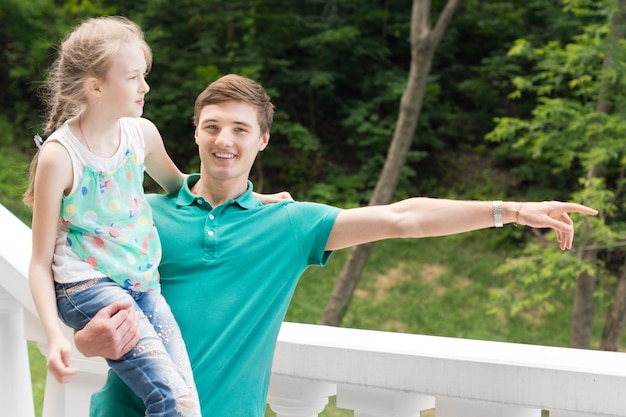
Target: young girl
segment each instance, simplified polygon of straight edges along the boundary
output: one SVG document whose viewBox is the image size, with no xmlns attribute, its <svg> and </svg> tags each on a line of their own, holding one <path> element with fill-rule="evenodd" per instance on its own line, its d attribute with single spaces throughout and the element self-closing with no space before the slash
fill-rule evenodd
<svg viewBox="0 0 626 417">
<path fill-rule="evenodd" d="M 51 70 L 48 84 L 49 114 L 44 139 L 35 136 L 39 150 L 31 165 L 31 182 L 23 200 L 33 206 L 32 230 L 33 242 L 29 276 L 32 294 L 49 343 L 48 368 L 58 381 L 65 383 L 78 371 L 69 364 L 71 345 L 63 335 L 57 319 L 57 313 L 68 326 L 79 330 L 103 307 L 117 300 L 132 300 L 140 318 L 141 339 L 134 349 L 118 360 L 107 360 L 108 364 L 144 401 L 148 416 L 200 416 L 200 407 L 186 350 L 178 327 L 167 304 L 160 293 L 158 267 L 161 256 L 160 242 L 143 189 L 144 164 L 148 174 L 168 192 L 177 190 L 185 178 L 166 153 L 160 134 L 152 123 L 142 117 L 145 95 L 150 90 L 145 78 L 151 64 L 152 55 L 139 27 L 125 18 L 102 17 L 87 20 L 78 26 L 62 43 L 57 60 Z"/>
</svg>

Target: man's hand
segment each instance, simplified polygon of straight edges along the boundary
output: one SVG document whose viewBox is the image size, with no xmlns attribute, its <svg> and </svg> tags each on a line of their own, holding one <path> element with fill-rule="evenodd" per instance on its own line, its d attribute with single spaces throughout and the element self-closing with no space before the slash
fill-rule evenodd
<svg viewBox="0 0 626 417">
<path fill-rule="evenodd" d="M 75 332 L 74 341 L 77 348 L 82 354 L 88 357 L 98 356 L 111 359 L 118 359 L 131 350 L 137 343 L 140 337 L 137 314 L 134 310 L 132 303 L 128 302 L 115 302 L 100 310 L 86 326 L 82 330 Z"/>
</svg>

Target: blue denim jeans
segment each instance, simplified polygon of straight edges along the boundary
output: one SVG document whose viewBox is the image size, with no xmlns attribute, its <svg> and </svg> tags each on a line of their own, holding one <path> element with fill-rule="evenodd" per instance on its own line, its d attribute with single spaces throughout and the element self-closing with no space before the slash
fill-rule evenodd
<svg viewBox="0 0 626 417">
<path fill-rule="evenodd" d="M 187 352 L 178 326 L 167 303 L 159 291 L 137 292 L 125 289 L 108 278 L 100 278 L 67 284 L 55 283 L 57 305 L 60 318 L 68 326 L 78 330 L 83 328 L 99 310 L 115 301 L 127 300 L 132 301 L 139 316 L 141 339 L 133 349 L 118 360 L 107 360 L 108 364 L 118 375 L 142 400 L 146 406 L 146 415 L 152 417 L 189 416 L 200 417 L 199 401 Z"/>
</svg>

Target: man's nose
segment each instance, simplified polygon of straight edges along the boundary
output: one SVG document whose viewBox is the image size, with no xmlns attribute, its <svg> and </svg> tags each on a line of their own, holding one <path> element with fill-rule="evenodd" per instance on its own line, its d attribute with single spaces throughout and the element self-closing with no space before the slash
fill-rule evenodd
<svg viewBox="0 0 626 417">
<path fill-rule="evenodd" d="M 221 129 L 216 138 L 215 143 L 221 146 L 227 146 L 231 145 L 233 141 L 232 134 L 228 129 Z"/>
</svg>

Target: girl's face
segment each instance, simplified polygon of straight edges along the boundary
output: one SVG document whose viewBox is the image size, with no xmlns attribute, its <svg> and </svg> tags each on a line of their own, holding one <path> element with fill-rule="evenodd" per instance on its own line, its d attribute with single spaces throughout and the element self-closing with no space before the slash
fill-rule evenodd
<svg viewBox="0 0 626 417">
<path fill-rule="evenodd" d="M 122 45 L 118 52 L 114 55 L 111 67 L 107 75 L 107 79 L 102 83 L 100 101 L 115 117 L 138 117 L 143 114 L 144 96 L 149 92 L 150 88 L 146 81 L 147 64 L 141 47 L 138 42 Z"/>
</svg>

